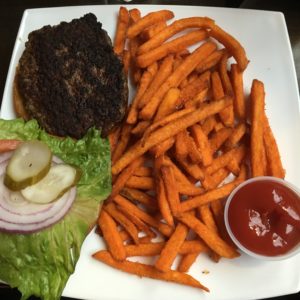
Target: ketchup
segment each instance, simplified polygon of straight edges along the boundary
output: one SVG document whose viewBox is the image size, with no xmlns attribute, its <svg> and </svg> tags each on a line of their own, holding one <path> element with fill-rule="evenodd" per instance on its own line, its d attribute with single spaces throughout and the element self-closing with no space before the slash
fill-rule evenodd
<svg viewBox="0 0 300 300">
<path fill-rule="evenodd" d="M 240 188 L 234 195 L 228 208 L 228 222 L 232 232 L 238 241 L 246 248 L 255 253 L 267 256 L 274 256 L 284 254 L 297 245 L 300 241 L 300 198 L 295 192 L 275 181 L 265 180 L 261 181 L 254 181 Z"/>
</svg>

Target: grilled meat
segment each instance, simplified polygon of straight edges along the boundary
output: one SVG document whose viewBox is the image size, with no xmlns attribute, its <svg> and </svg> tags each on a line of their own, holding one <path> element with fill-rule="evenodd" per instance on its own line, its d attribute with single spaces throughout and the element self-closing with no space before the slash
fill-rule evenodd
<svg viewBox="0 0 300 300">
<path fill-rule="evenodd" d="M 81 138 L 89 128 L 94 126 L 102 131 L 102 135 L 106 136 L 114 126 L 121 122 L 126 112 L 128 97 L 127 79 L 123 71 L 123 65 L 119 58 L 114 54 L 111 41 L 106 31 L 102 29 L 102 25 L 93 14 L 89 13 L 81 18 L 73 20 L 69 23 L 63 22 L 55 26 L 46 26 L 30 33 L 16 72 L 15 85 L 17 91 L 15 95 L 20 96 L 23 107 L 23 117 L 36 118 L 41 127 L 51 134 L 59 136 L 70 136 L 76 138 Z M 17 113 L 21 111 L 17 108 Z"/>
</svg>

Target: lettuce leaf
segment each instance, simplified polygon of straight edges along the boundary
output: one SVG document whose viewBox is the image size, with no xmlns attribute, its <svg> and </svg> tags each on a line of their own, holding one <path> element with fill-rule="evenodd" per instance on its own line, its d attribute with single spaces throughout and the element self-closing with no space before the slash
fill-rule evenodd
<svg viewBox="0 0 300 300">
<path fill-rule="evenodd" d="M 37 122 L 33 120 L 26 122 L 20 119 L 12 120 L 0 120 L 0 139 L 20 139 L 24 140 L 37 139 L 41 140 L 48 144 L 54 154 L 61 158 L 64 162 L 76 165 L 81 168 L 83 173 L 77 187 L 77 196 L 70 211 L 62 220 L 50 227 L 36 233 L 28 234 L 12 234 L 0 232 L 0 278 L 12 287 L 17 287 L 22 294 L 22 300 L 26 299 L 32 295 L 48 300 L 59 299 L 69 277 L 73 273 L 80 254 L 80 249 L 85 238 L 95 223 L 101 203 L 111 192 L 111 177 L 110 150 L 108 140 L 100 138 L 100 132 L 95 129 L 90 129 L 82 139 L 75 141 L 71 138 L 61 139 L 49 135 L 39 127 Z"/>
</svg>

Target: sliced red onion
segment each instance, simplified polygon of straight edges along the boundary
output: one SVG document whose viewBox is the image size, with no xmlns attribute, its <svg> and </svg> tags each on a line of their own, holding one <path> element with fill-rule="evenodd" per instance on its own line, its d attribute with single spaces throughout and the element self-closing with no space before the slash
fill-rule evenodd
<svg viewBox="0 0 300 300">
<path fill-rule="evenodd" d="M 3 195 L 0 198 L 0 212 L 1 210 L 0 219 L 1 221 L 5 221 L 11 223 L 22 224 L 35 223 L 45 221 L 45 214 L 50 215 L 54 215 L 58 213 L 62 209 L 66 202 L 68 197 L 70 197 L 70 190 L 57 200 L 52 203 L 42 205 L 38 204 L 32 203 L 24 199 L 20 193 L 16 192 L 11 192 L 3 183 L 3 175 L 0 179 L 0 195 Z M 22 204 L 16 206 L 10 199 L 10 197 L 15 195 L 21 198 Z"/>
<path fill-rule="evenodd" d="M 48 216 L 48 214 L 45 214 L 45 220 L 40 222 L 34 223 L 22 224 L 10 223 L 0 220 L 0 230 L 8 232 L 17 233 L 31 233 L 39 231 L 48 227 L 60 221 L 65 215 L 69 210 L 71 207 L 76 195 L 76 189 L 74 188 L 70 190 L 70 194 L 62 209 L 56 214 L 54 215 Z"/>
<path fill-rule="evenodd" d="M 2 153 L 0 155 L 0 163 L 5 162 L 10 158 L 13 152 L 14 151 L 10 151 Z"/>
<path fill-rule="evenodd" d="M 4 173 L 10 156 L 6 156 L 6 160 L 1 156 L 7 153 L 4 153 L 0 155 L 0 179 L 0 231 L 4 231 L 18 233 L 30 233 L 38 231 L 44 228 L 48 227 L 57 222 L 67 213 L 76 197 L 76 187 L 72 188 L 56 201 L 48 204 L 37 204 L 31 203 L 22 197 L 20 193 L 10 191 L 3 183 Z M 53 163 L 59 163 L 62 161 L 58 158 L 54 156 Z M 17 199 L 13 198 L 17 196 Z"/>
</svg>

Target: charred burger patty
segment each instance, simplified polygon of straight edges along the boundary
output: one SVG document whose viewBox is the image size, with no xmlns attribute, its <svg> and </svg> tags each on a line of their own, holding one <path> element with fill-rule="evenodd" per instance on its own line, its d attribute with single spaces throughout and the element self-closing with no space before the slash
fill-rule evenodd
<svg viewBox="0 0 300 300">
<path fill-rule="evenodd" d="M 127 80 L 123 71 L 123 66 L 119 58 L 114 54 L 111 41 L 106 31 L 102 30 L 102 24 L 97 21 L 96 16 L 90 13 L 78 19 L 74 19 L 69 23 L 63 22 L 56 26 L 46 26 L 30 33 L 16 72 L 14 100 L 17 114 L 27 119 L 36 119 L 42 128 L 51 134 L 62 136 L 70 136 L 76 138 L 81 138 L 89 128 L 94 126 L 102 131 L 103 136 L 107 135 L 111 129 L 123 119 L 127 107 L 128 93 Z"/>
</svg>

